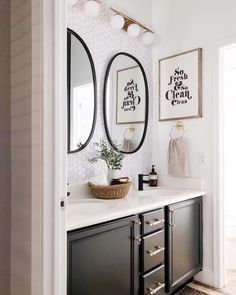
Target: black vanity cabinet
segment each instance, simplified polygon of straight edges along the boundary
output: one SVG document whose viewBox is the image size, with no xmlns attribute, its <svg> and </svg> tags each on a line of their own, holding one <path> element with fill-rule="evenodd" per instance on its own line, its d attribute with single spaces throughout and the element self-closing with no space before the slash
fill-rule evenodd
<svg viewBox="0 0 236 295">
<path fill-rule="evenodd" d="M 133 216 L 116 221 L 110 222 L 100 225 L 91 227 L 76 231 L 68 232 L 68 295 L 131 295 L 138 295 L 139 289 L 139 274 L 138 270 L 139 262 L 139 242 L 134 238 L 139 236 L 138 229 L 140 225 L 136 225 L 137 216 Z"/>
<path fill-rule="evenodd" d="M 166 208 L 167 231 L 166 238 L 167 249 L 166 278 L 166 290 L 168 293 L 172 293 L 192 278 L 199 272 L 202 270 L 202 251 L 203 247 L 202 242 L 202 197 L 178 203 L 167 207 Z"/>
<path fill-rule="evenodd" d="M 159 295 L 165 295 L 165 220 L 164 207 L 159 209 L 151 212 L 145 213 L 140 215 L 141 225 L 141 241 L 142 239 L 140 250 L 140 295 L 150 295 L 154 294 Z"/>
<path fill-rule="evenodd" d="M 94 226 L 68 232 L 68 290 L 67 295 L 161 295 L 171 294 L 191 280 L 202 268 L 202 198 L 199 197 L 147 212 Z"/>
</svg>

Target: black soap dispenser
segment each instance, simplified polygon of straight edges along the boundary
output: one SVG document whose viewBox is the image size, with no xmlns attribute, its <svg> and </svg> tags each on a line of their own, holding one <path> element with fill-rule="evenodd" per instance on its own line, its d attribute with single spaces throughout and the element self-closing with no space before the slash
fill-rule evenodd
<svg viewBox="0 0 236 295">
<path fill-rule="evenodd" d="M 152 187 L 157 187 L 158 183 L 158 179 L 157 174 L 155 170 L 155 165 L 152 165 L 152 169 L 149 175 L 149 186 Z"/>
</svg>

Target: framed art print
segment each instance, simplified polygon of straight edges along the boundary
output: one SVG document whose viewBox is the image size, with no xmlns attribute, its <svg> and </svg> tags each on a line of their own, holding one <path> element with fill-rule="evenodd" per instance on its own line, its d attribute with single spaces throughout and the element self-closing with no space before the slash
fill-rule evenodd
<svg viewBox="0 0 236 295">
<path fill-rule="evenodd" d="M 146 101 L 145 92 L 144 81 L 142 72 L 139 66 L 134 67 L 126 68 L 117 71 L 116 104 L 116 123 L 121 124 L 144 123 L 145 121 L 145 99 Z"/>
<path fill-rule="evenodd" d="M 189 51 L 168 57 L 159 60 L 159 121 L 163 121 L 183 119 L 202 117 L 202 48 Z"/>
</svg>

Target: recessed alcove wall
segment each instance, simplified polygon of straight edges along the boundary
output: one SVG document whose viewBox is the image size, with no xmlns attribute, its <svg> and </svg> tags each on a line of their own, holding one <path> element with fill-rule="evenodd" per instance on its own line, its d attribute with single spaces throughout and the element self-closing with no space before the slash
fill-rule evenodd
<svg viewBox="0 0 236 295">
<path fill-rule="evenodd" d="M 127 52 L 133 55 L 139 59 L 145 69 L 149 85 L 150 99 L 150 107 L 152 107 L 152 46 L 144 46 L 139 38 L 135 39 L 130 38 L 124 31 L 115 31 L 110 24 L 110 19 L 111 13 L 106 9 L 102 9 L 99 17 L 92 19 L 87 18 L 83 11 L 82 7 L 83 1 L 79 1 L 78 5 L 68 9 L 68 27 L 76 32 L 86 43 L 93 57 L 96 70 L 98 86 L 98 114 L 95 132 L 91 142 L 84 150 L 78 153 L 68 155 L 68 182 L 73 183 L 78 182 L 83 183 L 91 176 L 103 173 L 106 173 L 106 166 L 102 163 L 98 163 L 92 166 L 87 160 L 91 157 L 94 147 L 93 143 L 106 136 L 103 121 L 103 115 L 102 111 L 104 78 L 107 65 L 112 56 L 119 52 Z M 143 146 L 137 153 L 125 156 L 122 174 L 130 176 L 132 179 L 137 178 L 137 173 L 145 173 L 150 170 L 151 160 L 151 139 L 152 111 L 150 114 L 147 137 Z"/>
</svg>

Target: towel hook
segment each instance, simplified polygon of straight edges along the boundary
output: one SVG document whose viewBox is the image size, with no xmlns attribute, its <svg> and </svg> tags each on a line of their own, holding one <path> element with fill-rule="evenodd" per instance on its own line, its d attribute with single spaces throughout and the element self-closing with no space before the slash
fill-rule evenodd
<svg viewBox="0 0 236 295">
<path fill-rule="evenodd" d="M 178 131 L 182 131 L 182 134 L 177 138 L 180 138 L 184 136 L 185 132 L 184 125 L 182 121 L 178 121 L 170 130 L 169 135 L 171 138 L 172 139 L 173 139 L 172 132 L 174 129 L 174 128 Z"/>
</svg>

